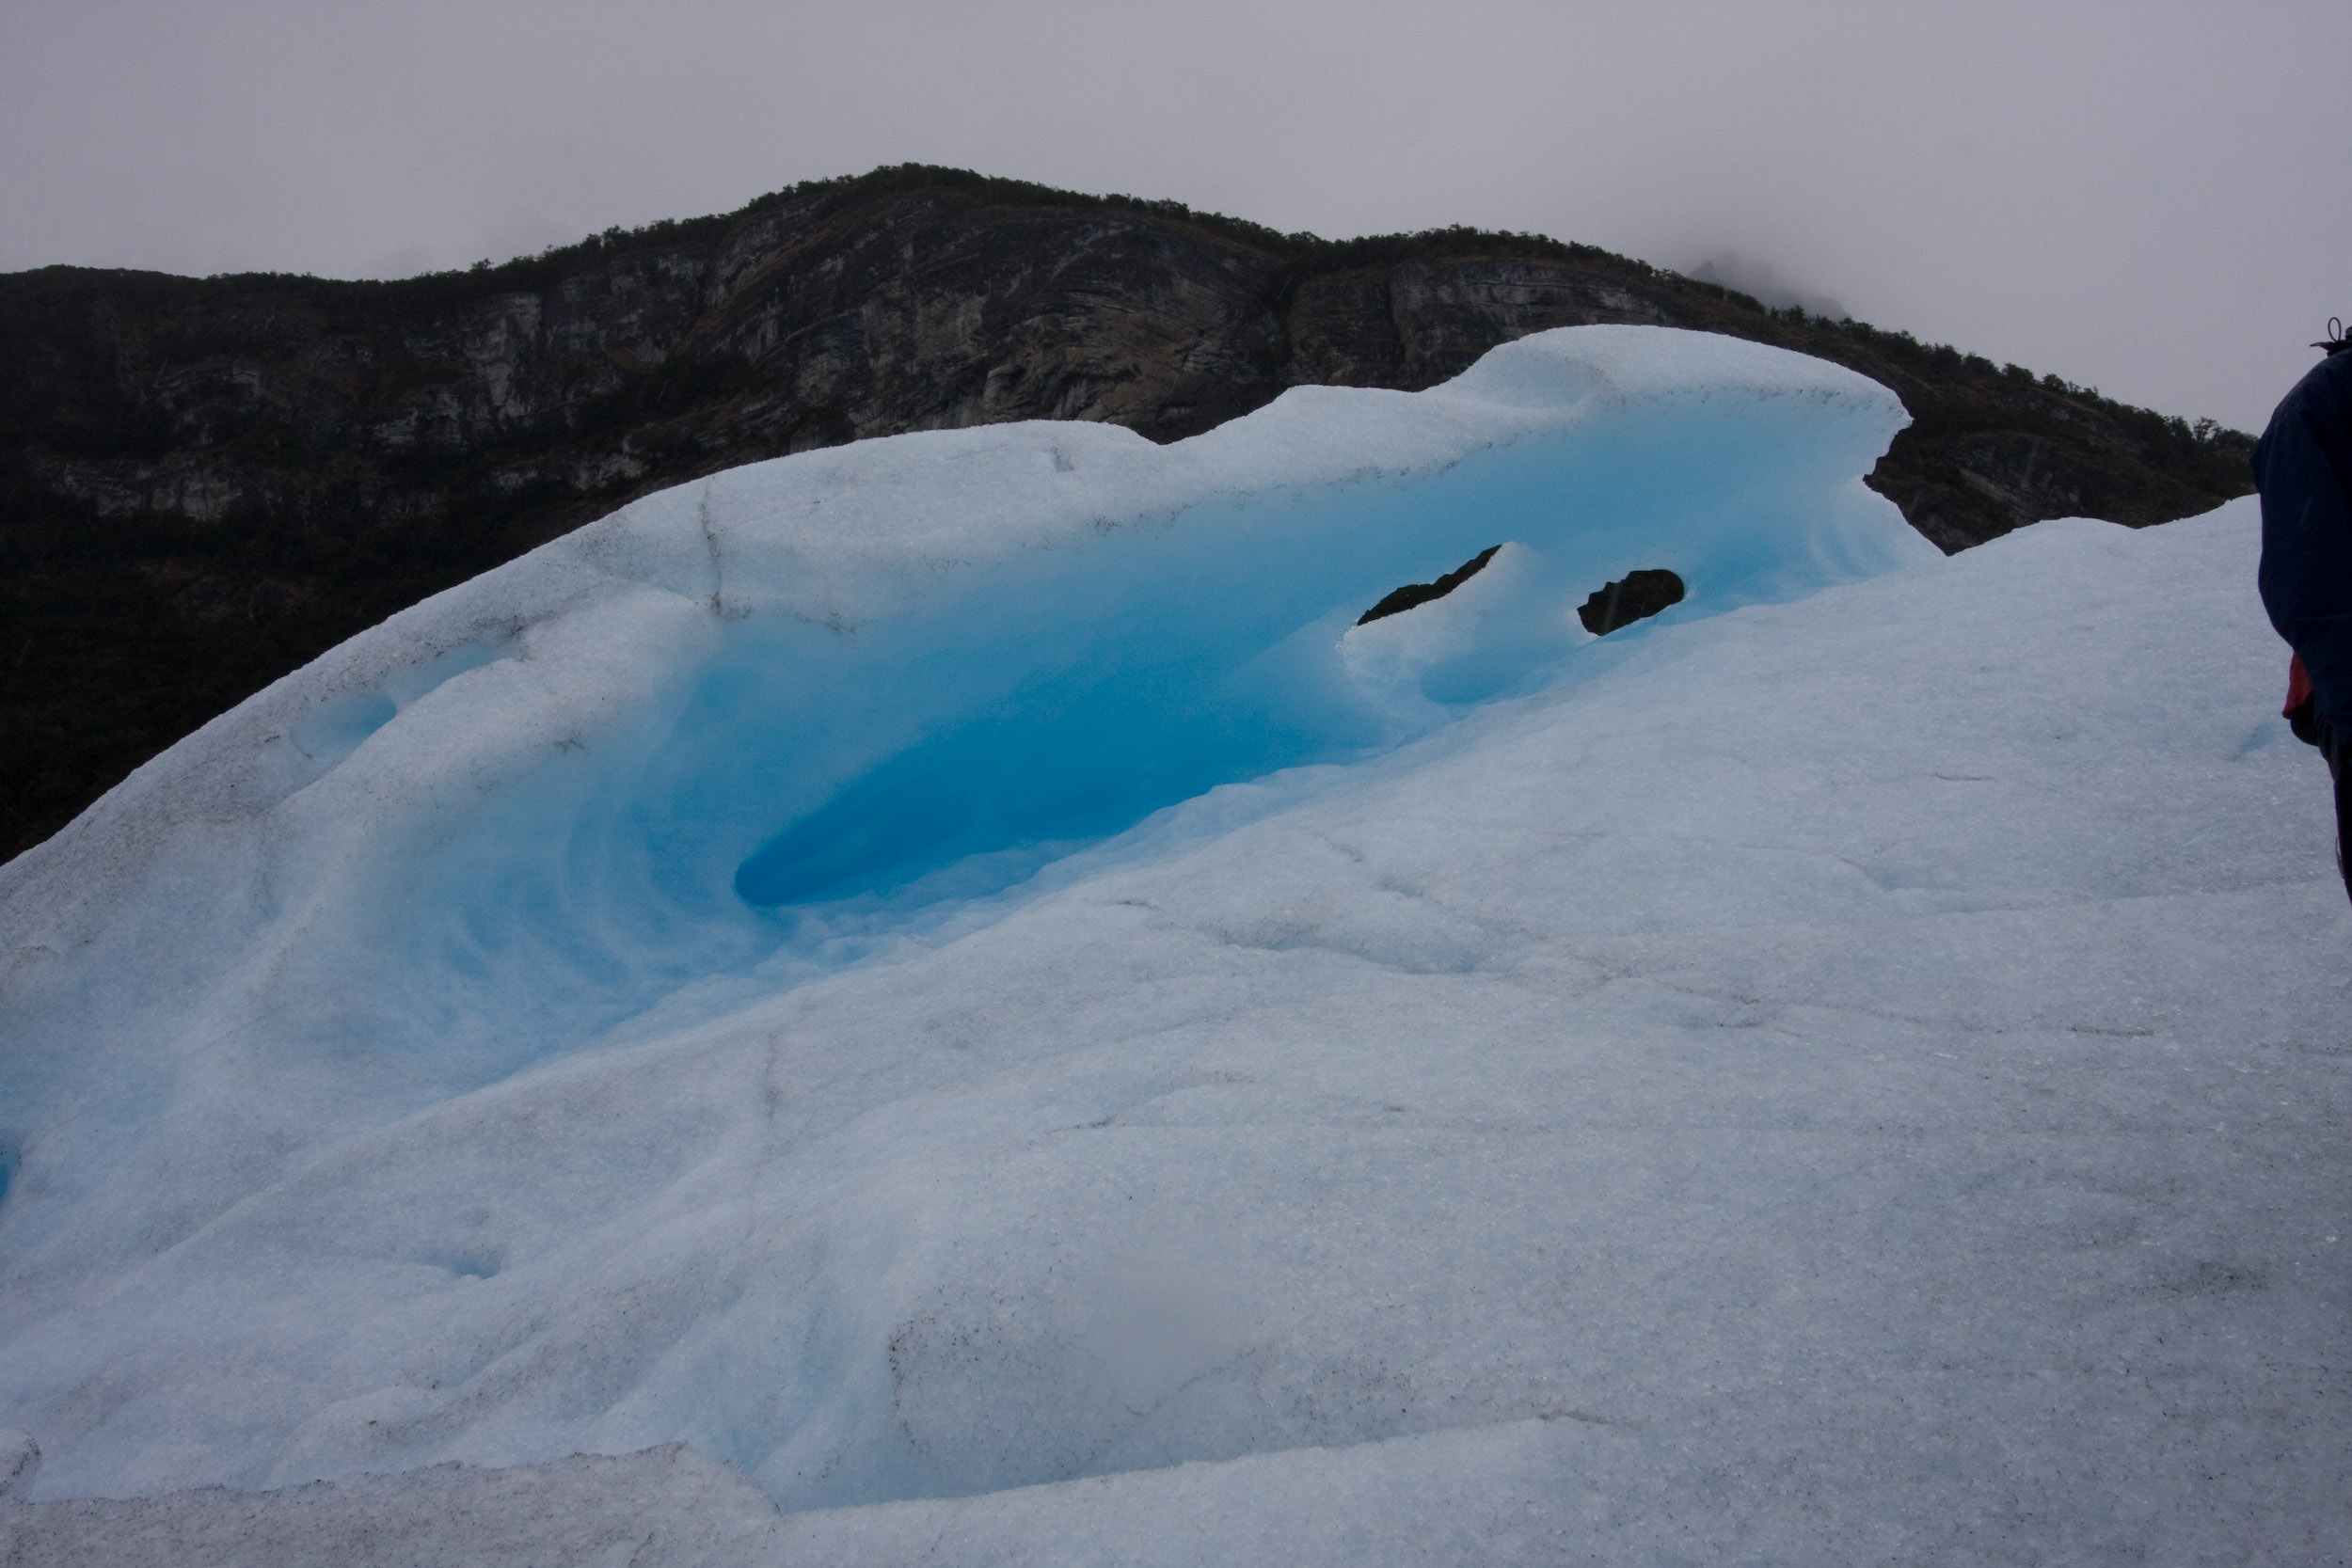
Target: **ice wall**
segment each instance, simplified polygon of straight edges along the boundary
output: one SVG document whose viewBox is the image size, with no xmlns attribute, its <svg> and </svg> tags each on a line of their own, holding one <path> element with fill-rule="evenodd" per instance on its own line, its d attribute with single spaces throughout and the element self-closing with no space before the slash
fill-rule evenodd
<svg viewBox="0 0 2352 1568">
<path fill-rule="evenodd" d="M 1573 614 L 1592 589 L 1636 567 L 1671 567 L 1691 588 L 1669 626 L 1937 558 L 1860 480 L 1904 418 L 1887 391 L 1841 369 L 1724 337 L 1597 326 L 1525 339 L 1428 393 L 1300 388 L 1249 418 L 1167 449 L 1109 426 L 1037 424 L 899 437 L 759 464 L 659 495 L 398 616 L 269 689 L 153 762 L 51 842 L 1 869 L 0 1135 L 11 1169 L 0 1226 L 0 1398 L 53 1453 L 46 1484 L 107 1490 L 286 1479 L 368 1467 L 327 1407 L 372 1376 L 328 1344 L 366 1328 L 408 1357 L 431 1308 L 418 1290 L 501 1279 L 509 1252 L 557 1244 L 591 1275 L 599 1194 L 693 1170 L 723 1126 L 712 1090 L 790 1099 L 730 1047 L 688 1087 L 637 1076 L 645 1058 L 798 984 L 934 949 L 1047 888 L 1301 798 L 1492 699 L 1591 675 L 1649 634 L 1638 627 L 1596 645 Z M 459 1437 L 401 1451 L 527 1460 L 611 1430 L 683 1435 L 691 1400 L 732 1362 L 794 1365 L 747 1454 L 805 1418 L 764 1480 L 782 1496 L 850 1498 L 1020 1479 L 964 1454 L 940 1466 L 826 1473 L 826 1443 L 864 1427 L 825 1370 L 856 1336 L 812 1307 L 788 1352 L 691 1334 L 613 1389 L 498 1402 L 549 1376 L 451 1350 L 437 1370 L 402 1360 L 401 1386 L 473 1387 L 463 1421 L 437 1396 L 392 1397 L 369 1425 L 439 1421 Z M 101 1329 L 71 1309 L 92 1290 L 164 1291 L 190 1247 L 327 1281 L 282 1328 L 294 1374 L 251 1337 L 256 1398 L 200 1432 L 173 1400 L 180 1376 L 126 1309 Z M 555 1180 L 501 1087 L 522 1069 L 609 1109 L 613 1135 L 581 1141 Z M 1397 583 L 1429 578 L 1500 543 L 1494 562 L 1449 598 L 1360 628 L 1355 617 Z M 438 1216 L 388 1251 L 342 1237 L 319 1194 Z M 680 1270 L 723 1295 L 728 1268 L 704 1212 L 680 1227 Z M 856 1181 L 889 1171 L 889 1139 L 811 1181 L 854 1209 Z M 501 1312 L 565 1289 L 546 1260 Z M 503 1164 L 502 1139 L 535 1151 L 529 1178 Z M 856 1263 L 809 1256 L 812 1277 Z"/>
</svg>

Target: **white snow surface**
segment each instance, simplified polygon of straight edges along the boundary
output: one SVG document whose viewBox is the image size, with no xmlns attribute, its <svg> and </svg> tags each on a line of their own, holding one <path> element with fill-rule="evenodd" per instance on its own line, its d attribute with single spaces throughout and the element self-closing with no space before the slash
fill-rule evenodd
<svg viewBox="0 0 2352 1568">
<path fill-rule="evenodd" d="M 2137 533 L 2088 520 L 2043 524 L 1947 562 L 1858 482 L 1903 420 L 1890 393 L 1834 366 L 1708 335 L 1592 326 L 1526 339 L 1424 394 L 1312 388 L 1168 449 L 1103 425 L 1036 424 L 898 437 L 741 468 L 641 502 L 359 636 L 174 747 L 0 879 L 0 1421 L 39 1440 L 0 1521 L 24 1560 L 362 1560 L 623 1561 L 2334 1560 L 2352 1535 L 2352 1155 L 2345 1141 L 2352 926 L 2330 859 L 2324 770 L 2274 717 L 2284 658 L 2254 599 L 2252 504 Z M 1573 618 L 1583 594 L 1636 566 L 1673 567 L 1692 593 L 1665 615 L 1597 641 Z M 1363 607 L 1502 543 L 1492 564 L 1446 599 L 1358 628 Z"/>
</svg>

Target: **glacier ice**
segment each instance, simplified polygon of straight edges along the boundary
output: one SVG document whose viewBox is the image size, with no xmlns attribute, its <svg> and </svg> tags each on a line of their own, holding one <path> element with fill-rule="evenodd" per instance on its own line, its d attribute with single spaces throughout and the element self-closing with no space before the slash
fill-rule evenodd
<svg viewBox="0 0 2352 1568">
<path fill-rule="evenodd" d="M 1029 425 L 897 438 L 763 464 L 660 495 L 386 623 L 205 728 L 1 876 L 0 1136 L 16 1166 L 0 1209 L 0 1421 L 40 1440 L 36 1497 L 127 1497 L 688 1445 L 850 1532 L 981 1529 L 957 1497 L 1088 1540 L 1073 1477 L 1134 1477 L 1101 1498 L 1232 1495 L 1314 1517 L 1285 1475 L 1410 1513 L 1419 1472 L 1481 1541 L 1556 1504 L 1548 1530 L 1756 1530 L 1795 1554 L 1807 1516 L 1882 1545 L 1975 1518 L 1996 1547 L 2058 1516 L 2093 1556 L 2231 1523 L 2205 1475 L 2312 1501 L 2265 1528 L 2326 1532 L 2345 1300 L 2342 914 L 2307 755 L 2265 740 L 2278 658 L 2252 598 L 2247 509 L 2148 533 L 2054 523 L 1946 562 L 1858 482 L 1902 418 L 1889 394 L 1837 369 L 1724 339 L 1584 327 L 1523 341 L 1427 394 L 1312 389 L 1170 449 L 1103 426 Z M 1657 619 L 1596 641 L 1574 618 L 1586 594 L 1637 567 L 1676 570 L 1691 596 Z M 1359 627 L 1364 608 L 1502 542 L 1489 565 L 1444 599 Z"/>
<path fill-rule="evenodd" d="M 151 1243 L 203 1224 L 325 1126 L 361 1125 L 484 1084 L 606 1030 L 691 984 L 755 967 L 807 974 L 889 950 L 1070 850 L 1220 784 L 1375 752 L 1566 656 L 1581 640 L 1553 601 L 1635 563 L 1680 565 L 1714 610 L 1889 567 L 1926 548 L 1855 481 L 1902 417 L 1884 390 L 1836 368 L 1723 339 L 1594 329 L 1506 351 L 1431 395 L 1300 388 L 1252 419 L 1168 450 L 1108 425 L 1031 425 L 913 436 L 762 464 L 658 496 L 388 622 L 207 727 L 8 874 L 19 1006 L 40 1006 L 42 955 L 76 953 L 66 972 L 110 974 L 104 1006 L 66 1002 L 72 1053 L 27 1053 L 10 1070 L 42 1078 L 69 1062 L 88 1080 L 87 1151 L 64 1163 L 98 1180 L 117 1127 L 200 1103 L 266 1123 L 230 1136 L 218 1182 L 179 1175 L 160 1217 L 153 1172 L 103 1176 Z M 1459 560 L 1502 529 L 1514 539 L 1513 568 L 1411 632 L 1346 626 L 1389 586 Z M 208 1086 L 167 1087 L 158 1060 Z"/>
</svg>

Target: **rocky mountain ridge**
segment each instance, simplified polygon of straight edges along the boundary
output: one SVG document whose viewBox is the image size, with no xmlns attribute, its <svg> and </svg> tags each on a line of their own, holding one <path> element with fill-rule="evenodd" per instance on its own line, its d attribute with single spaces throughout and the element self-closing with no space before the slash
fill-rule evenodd
<svg viewBox="0 0 2352 1568">
<path fill-rule="evenodd" d="M 505 265 L 384 283 L 254 275 L 201 279 L 60 267 L 0 277 L 0 857 L 37 843 L 151 752 L 346 635 L 641 495 L 724 467 L 861 437 L 1034 418 L 1112 420 L 1161 441 L 1195 434 L 1308 383 L 1420 388 L 1457 373 L 1494 344 L 1550 326 L 1613 321 L 1717 330 L 1836 359 L 1893 388 L 1915 419 L 1869 481 L 1947 551 L 2045 516 L 2086 514 L 2140 526 L 2202 511 L 2247 489 L 2247 437 L 2116 404 L 2087 389 L 1850 322 L 1833 324 L 1580 245 L 1462 230 L 1342 242 L 1282 234 L 1163 202 L 1083 197 L 949 170 L 910 167 L 794 187 L 731 214 L 618 232 Z"/>
</svg>

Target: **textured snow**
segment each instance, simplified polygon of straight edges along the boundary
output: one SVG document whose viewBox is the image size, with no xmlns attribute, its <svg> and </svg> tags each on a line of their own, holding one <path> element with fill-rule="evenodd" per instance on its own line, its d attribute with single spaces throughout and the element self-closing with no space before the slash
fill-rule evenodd
<svg viewBox="0 0 2352 1568">
<path fill-rule="evenodd" d="M 2274 717 L 2280 656 L 2253 599 L 2250 505 L 2150 531 L 2056 522 L 1945 562 L 1857 482 L 1902 418 L 1888 394 L 1837 369 L 1712 337 L 1593 327 L 1526 340 L 1429 394 L 1311 390 L 1173 449 L 1099 427 L 1040 425 L 899 438 L 770 463 L 653 498 L 360 637 L 190 738 L 0 877 L 6 936 L 0 1416 L 43 1450 L 0 1519 L 28 1560 L 156 1560 L 306 1540 L 350 1560 L 517 1560 L 516 1540 L 654 1560 L 2323 1560 L 2347 1529 L 2346 919 L 2317 764 Z M 1594 641 L 1573 606 L 1637 566 L 1673 567 L 1692 595 L 1656 621 Z M 1363 607 L 1502 542 L 1494 562 L 1449 598 L 1352 630 Z"/>
</svg>

